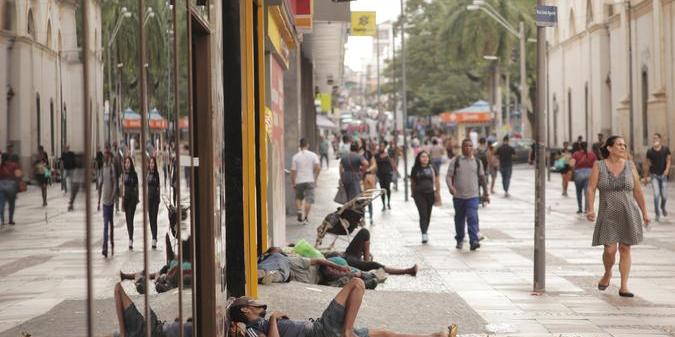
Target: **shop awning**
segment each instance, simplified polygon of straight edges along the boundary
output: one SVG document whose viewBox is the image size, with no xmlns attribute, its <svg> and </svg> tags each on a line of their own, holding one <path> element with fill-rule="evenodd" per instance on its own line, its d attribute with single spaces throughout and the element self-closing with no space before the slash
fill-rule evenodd
<svg viewBox="0 0 675 337">
<path fill-rule="evenodd" d="M 445 112 L 440 114 L 440 118 L 442 122 L 451 124 L 458 123 L 490 123 L 493 119 L 489 103 L 482 100 L 480 100 L 465 108 L 452 112 Z"/>
<path fill-rule="evenodd" d="M 127 108 L 123 114 L 123 125 L 124 129 L 129 130 L 140 130 L 141 126 L 141 115 L 130 108 Z M 148 124 L 151 131 L 155 131 L 166 130 L 168 127 L 168 122 L 165 118 L 161 116 L 160 112 L 154 107 L 148 115 Z"/>
<path fill-rule="evenodd" d="M 317 117 L 317 122 L 316 120 L 317 127 L 325 129 L 336 130 L 338 129 L 338 126 L 332 121 L 327 117 L 319 114 L 319 115 L 315 116 Z"/>
</svg>

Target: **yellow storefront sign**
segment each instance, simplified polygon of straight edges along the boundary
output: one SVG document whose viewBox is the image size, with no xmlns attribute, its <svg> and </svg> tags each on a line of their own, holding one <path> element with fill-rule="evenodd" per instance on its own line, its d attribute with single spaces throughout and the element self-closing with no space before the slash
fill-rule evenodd
<svg viewBox="0 0 675 337">
<path fill-rule="evenodd" d="M 372 11 L 356 11 L 352 13 L 352 23 L 351 36 L 376 36 L 376 12 Z"/>
</svg>

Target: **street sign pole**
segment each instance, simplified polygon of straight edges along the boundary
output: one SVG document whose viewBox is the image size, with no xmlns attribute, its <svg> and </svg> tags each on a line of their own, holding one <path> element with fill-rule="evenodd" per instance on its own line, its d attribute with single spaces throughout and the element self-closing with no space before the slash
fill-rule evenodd
<svg viewBox="0 0 675 337">
<path fill-rule="evenodd" d="M 545 226 L 546 222 L 545 206 L 546 170 L 546 152 L 544 140 L 546 131 L 545 105 L 546 99 L 546 58 L 545 50 L 546 46 L 545 27 L 554 25 L 557 21 L 557 12 L 556 7 L 544 6 L 544 0 L 537 0 L 537 51 L 537 85 L 535 119 L 536 130 L 535 135 L 536 164 L 535 187 L 535 218 L 534 241 L 534 252 L 533 291 L 538 292 L 545 292 L 546 270 Z"/>
<path fill-rule="evenodd" d="M 409 199 L 408 180 L 408 152 L 407 129 L 407 104 L 406 71 L 406 62 L 405 39 L 405 11 L 404 4 L 405 0 L 401 0 L 401 59 L 402 81 L 402 114 L 403 118 L 402 125 L 404 145 L 403 157 L 404 161 L 404 199 L 407 203 Z"/>
</svg>

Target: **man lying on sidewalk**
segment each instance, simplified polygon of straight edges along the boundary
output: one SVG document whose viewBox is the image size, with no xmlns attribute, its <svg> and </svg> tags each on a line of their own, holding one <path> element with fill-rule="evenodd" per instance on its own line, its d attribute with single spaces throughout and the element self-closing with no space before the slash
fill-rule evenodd
<svg viewBox="0 0 675 337">
<path fill-rule="evenodd" d="M 128 297 L 120 283 L 116 283 L 114 290 L 114 296 L 116 311 L 120 329 L 119 337 L 141 337 L 146 336 L 145 325 L 145 319 L 135 305 L 132 300 Z M 180 325 L 177 319 L 172 322 L 168 322 L 159 321 L 155 312 L 151 310 L 150 312 L 151 336 L 158 336 L 175 337 L 179 336 L 180 329 Z M 183 337 L 192 337 L 192 321 L 189 317 L 187 322 L 183 324 Z"/>
<path fill-rule="evenodd" d="M 448 332 L 436 333 L 426 336 L 403 334 L 386 330 L 361 328 L 355 330 L 354 325 L 362 300 L 365 290 L 365 286 L 362 280 L 354 278 L 341 290 L 331 302 L 320 318 L 314 321 L 298 321 L 290 320 L 285 314 L 278 312 L 273 312 L 268 320 L 265 318 L 267 306 L 263 304 L 246 297 L 237 298 L 230 306 L 228 310 L 229 318 L 233 322 L 246 324 L 246 337 L 430 337 L 455 337 L 458 329 L 455 324 L 450 325 Z"/>
</svg>

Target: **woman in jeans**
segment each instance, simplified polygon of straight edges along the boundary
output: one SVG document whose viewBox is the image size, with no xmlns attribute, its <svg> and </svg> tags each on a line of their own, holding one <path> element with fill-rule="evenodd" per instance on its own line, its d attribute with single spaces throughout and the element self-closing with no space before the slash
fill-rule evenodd
<svg viewBox="0 0 675 337">
<path fill-rule="evenodd" d="M 8 203 L 9 216 L 8 218 L 8 225 L 15 225 L 14 216 L 16 196 L 19 188 L 17 174 L 18 167 L 16 163 L 9 158 L 9 154 L 3 152 L 0 167 L 0 225 L 4 225 L 6 224 L 4 215 L 5 203 Z"/>
<path fill-rule="evenodd" d="M 103 232 L 102 255 L 107 258 L 108 256 L 108 242 L 110 242 L 111 251 L 111 255 L 114 255 L 114 237 L 113 214 L 115 196 L 117 192 L 117 179 L 112 155 L 109 149 L 106 149 L 104 160 L 100 171 L 101 185 L 101 198 L 103 206 L 103 215 L 104 225 Z"/>
<path fill-rule="evenodd" d="M 160 202 L 160 179 L 157 165 L 155 157 L 151 157 L 149 161 L 148 174 L 147 178 L 148 190 L 149 216 L 150 225 L 152 236 L 152 248 L 156 250 L 157 244 L 157 220 Z"/>
<path fill-rule="evenodd" d="M 131 157 L 126 157 L 124 161 L 124 173 L 122 178 L 123 184 L 122 198 L 123 202 L 123 209 L 125 213 L 126 222 L 129 240 L 129 250 L 133 250 L 134 217 L 137 204 L 139 201 L 139 184 L 137 174 Z"/>
<path fill-rule="evenodd" d="M 411 181 L 411 191 L 420 216 L 420 227 L 422 235 L 422 243 L 425 245 L 428 241 L 427 231 L 429 226 L 432 209 L 435 202 L 440 200 L 440 183 L 438 174 L 430 163 L 430 156 L 426 151 L 422 151 L 416 157 L 415 162 L 410 175 Z"/>
<path fill-rule="evenodd" d="M 591 172 L 594 164 L 597 159 L 594 153 L 588 151 L 588 144 L 586 141 L 579 143 L 577 151 L 573 153 L 569 166 L 574 167 L 574 177 L 578 207 L 577 214 L 581 214 L 586 208 L 583 207 L 583 198 L 586 193 Z"/>
<path fill-rule="evenodd" d="M 377 176 L 379 183 L 381 189 L 385 190 L 381 197 L 382 201 L 382 211 L 386 211 L 386 207 L 391 210 L 390 200 L 391 202 L 391 188 L 392 176 L 394 173 L 394 167 L 392 162 L 392 158 L 390 158 L 386 148 L 386 143 L 384 142 L 380 144 L 379 152 L 376 157 L 377 171 Z"/>
</svg>

